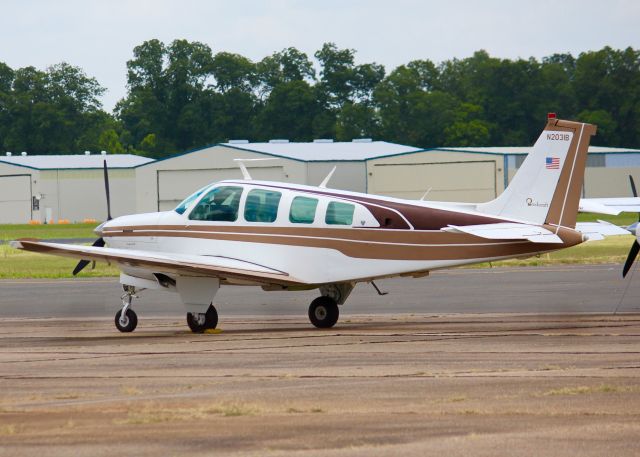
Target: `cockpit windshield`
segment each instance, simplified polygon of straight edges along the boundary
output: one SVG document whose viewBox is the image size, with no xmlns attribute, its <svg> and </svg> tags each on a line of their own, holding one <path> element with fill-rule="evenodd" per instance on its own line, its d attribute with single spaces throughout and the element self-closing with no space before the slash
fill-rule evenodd
<svg viewBox="0 0 640 457">
<path fill-rule="evenodd" d="M 191 206 L 209 186 L 209 184 L 189 196 L 180 203 L 174 210 L 179 214 L 184 214 L 187 209 L 191 207 Z"/>
</svg>

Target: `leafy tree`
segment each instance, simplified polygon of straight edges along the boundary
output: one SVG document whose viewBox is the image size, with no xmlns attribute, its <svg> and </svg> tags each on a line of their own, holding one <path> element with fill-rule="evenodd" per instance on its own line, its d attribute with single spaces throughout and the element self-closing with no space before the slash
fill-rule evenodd
<svg viewBox="0 0 640 457">
<path fill-rule="evenodd" d="M 248 59 L 240 55 L 225 52 L 221 52 L 216 54 L 212 61 L 211 68 L 212 73 L 216 81 L 216 87 L 219 91 L 224 92 L 232 89 L 248 91 L 251 91 L 254 85 L 256 66 Z"/>
<path fill-rule="evenodd" d="M 336 138 L 340 141 L 349 141 L 356 138 L 366 138 L 378 137 L 380 128 L 378 116 L 374 108 L 366 104 L 346 102 L 338 114 L 336 126 Z"/>
<path fill-rule="evenodd" d="M 2 127 L 0 140 L 5 150 L 26 151 L 31 153 L 46 154 L 65 152 L 78 152 L 91 145 L 78 140 L 87 137 L 89 132 L 100 132 L 111 118 L 102 111 L 98 97 L 105 92 L 94 78 L 87 77 L 82 70 L 64 62 L 50 67 L 45 71 L 38 70 L 33 67 L 26 67 L 13 71 L 5 65 L 0 68 L 0 91 Z"/>
<path fill-rule="evenodd" d="M 256 122 L 258 138 L 264 140 L 276 138 L 282 138 L 300 141 L 309 141 L 313 139 L 313 122 L 319 111 L 314 89 L 305 81 L 297 80 L 277 85 L 270 94 L 258 116 Z"/>
<path fill-rule="evenodd" d="M 149 134 L 154 134 L 155 153 L 160 155 L 200 145 L 202 140 L 208 137 L 208 133 L 199 127 L 206 127 L 206 122 L 201 121 L 194 125 L 192 121 L 204 118 L 205 114 L 197 110 L 206 104 L 199 99 L 203 97 L 207 81 L 211 78 L 214 65 L 214 61 L 210 48 L 205 44 L 183 40 L 175 40 L 168 46 L 154 39 L 134 48 L 134 58 L 127 63 L 129 96 L 119 102 L 116 109 L 117 115 L 131 135 L 133 147 L 141 149 L 148 148 L 148 143 L 142 144 Z M 194 132 L 201 132 L 198 136 L 194 138 Z"/>
<path fill-rule="evenodd" d="M 312 63 L 306 54 L 293 47 L 289 47 L 264 58 L 256 65 L 257 79 L 260 86 L 259 92 L 262 99 L 266 96 L 279 84 L 295 81 L 306 81 L 310 83 L 315 81 L 315 70 Z"/>
<path fill-rule="evenodd" d="M 0 61 L 0 149 L 35 153 L 80 152 L 86 149 L 141 153 L 162 157 L 174 152 L 234 138 L 244 138 L 254 141 L 280 137 L 299 142 L 321 137 L 348 140 L 363 136 L 419 146 L 465 146 L 530 144 L 535 140 L 547 112 L 599 124 L 598 145 L 640 147 L 640 52 L 631 48 L 616 50 L 608 47 L 578 55 L 554 54 L 543 59 L 498 59 L 481 50 L 464 59 L 451 59 L 437 64 L 428 60 L 415 60 L 395 68 L 387 75 L 383 66 L 375 63 L 355 64 L 356 51 L 326 42 L 314 55 L 316 62 L 294 47 L 285 48 L 255 63 L 242 55 L 221 51 L 214 55 L 208 45 L 179 39 L 167 44 L 153 38 L 135 47 L 127 66 L 127 95 L 117 104 L 114 115 L 104 112 L 99 101 L 105 89 L 79 68 L 62 62 L 41 71 L 33 67 L 13 69 Z M 318 78 L 313 64 L 319 66 Z"/>
<path fill-rule="evenodd" d="M 113 129 L 108 129 L 103 131 L 100 135 L 98 139 L 98 146 L 99 150 L 114 154 L 120 154 L 126 152 L 120 141 L 118 133 Z"/>
</svg>

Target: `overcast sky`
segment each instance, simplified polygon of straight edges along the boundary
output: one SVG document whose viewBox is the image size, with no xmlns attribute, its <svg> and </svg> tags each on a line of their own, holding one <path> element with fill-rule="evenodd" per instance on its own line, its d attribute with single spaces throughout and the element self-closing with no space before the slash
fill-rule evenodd
<svg viewBox="0 0 640 457">
<path fill-rule="evenodd" d="M 385 65 L 388 72 L 398 65 L 416 59 L 430 59 L 437 62 L 455 57 L 463 59 L 479 49 L 485 49 L 493 56 L 509 58 L 541 57 L 560 52 L 579 53 L 608 45 L 615 48 L 640 47 L 640 0 L 539 0 L 533 1 L 483 0 L 473 1 L 451 0 L 428 1 L 408 0 L 308 0 L 228 0 L 120 0 L 102 1 L 80 0 L 4 0 L 1 5 L 0 60 L 14 68 L 32 65 L 41 69 L 62 61 L 81 67 L 108 89 L 103 99 L 105 109 L 110 110 L 126 93 L 126 61 L 132 57 L 132 48 L 148 39 L 157 38 L 165 42 L 180 38 L 207 43 L 214 52 L 226 51 L 239 53 L 255 61 L 286 47 L 294 46 L 310 56 L 326 42 L 334 42 L 340 47 L 357 49 L 357 63 L 374 61 Z"/>
</svg>

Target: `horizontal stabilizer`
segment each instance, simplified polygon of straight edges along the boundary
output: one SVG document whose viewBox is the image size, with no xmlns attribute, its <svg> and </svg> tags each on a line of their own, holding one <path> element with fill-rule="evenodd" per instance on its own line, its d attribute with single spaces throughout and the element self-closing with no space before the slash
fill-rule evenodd
<svg viewBox="0 0 640 457">
<path fill-rule="evenodd" d="M 640 197 L 621 197 L 617 198 L 586 198 L 580 199 L 579 206 L 579 211 L 611 215 L 617 215 L 623 212 L 640 212 Z"/>
<path fill-rule="evenodd" d="M 562 239 L 552 232 L 540 226 L 534 225 L 515 223 L 496 223 L 494 224 L 487 224 L 463 226 L 457 226 L 449 225 L 445 231 L 465 233 L 487 239 L 502 240 L 506 239 L 513 240 L 527 240 L 536 243 L 563 243 Z"/>
<path fill-rule="evenodd" d="M 576 225 L 576 230 L 587 236 L 587 241 L 591 241 L 600 240 L 607 236 L 631 235 L 631 232 L 608 222 L 599 220 L 598 222 L 578 222 Z"/>
</svg>

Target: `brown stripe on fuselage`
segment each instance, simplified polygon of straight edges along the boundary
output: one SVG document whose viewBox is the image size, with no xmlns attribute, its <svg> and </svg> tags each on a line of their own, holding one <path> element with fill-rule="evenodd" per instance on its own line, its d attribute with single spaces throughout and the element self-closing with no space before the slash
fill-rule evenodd
<svg viewBox="0 0 640 457">
<path fill-rule="evenodd" d="M 111 227 L 103 232 L 103 237 L 170 237 L 219 240 L 334 249 L 349 257 L 388 260 L 456 260 L 516 256 L 558 249 L 578 244 L 582 241 L 582 236 L 574 231 L 561 228 L 558 234 L 563 240 L 564 244 L 546 243 L 534 243 L 523 240 L 490 240 L 466 234 L 437 231 L 410 231 L 370 229 L 350 229 L 244 226 L 172 226 Z M 555 226 L 546 228 L 555 231 Z"/>
</svg>

